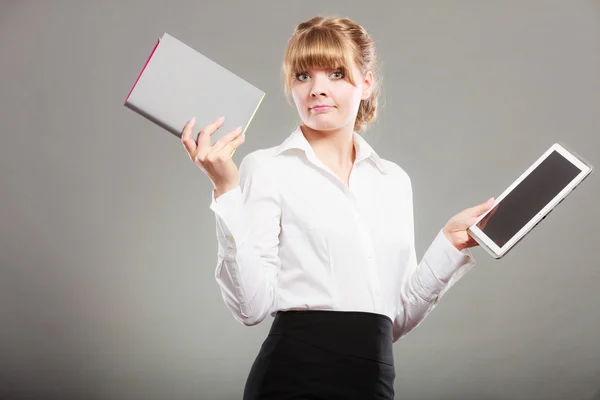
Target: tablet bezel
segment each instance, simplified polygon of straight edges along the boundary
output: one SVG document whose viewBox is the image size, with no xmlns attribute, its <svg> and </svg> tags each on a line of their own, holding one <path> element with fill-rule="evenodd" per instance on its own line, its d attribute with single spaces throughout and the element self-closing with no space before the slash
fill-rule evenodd
<svg viewBox="0 0 600 400">
<path fill-rule="evenodd" d="M 560 143 L 555 143 L 547 150 L 517 179 L 499 196 L 495 199 L 493 207 L 482 215 L 468 228 L 468 233 L 487 251 L 496 259 L 501 258 L 512 248 L 530 231 L 578 185 L 592 172 L 593 166 Z M 480 229 L 477 226 L 480 220 L 484 218 L 490 212 L 522 181 L 554 151 L 556 151 L 579 169 L 581 172 L 552 199 L 526 224 L 509 240 L 501 248 L 497 245 Z"/>
</svg>

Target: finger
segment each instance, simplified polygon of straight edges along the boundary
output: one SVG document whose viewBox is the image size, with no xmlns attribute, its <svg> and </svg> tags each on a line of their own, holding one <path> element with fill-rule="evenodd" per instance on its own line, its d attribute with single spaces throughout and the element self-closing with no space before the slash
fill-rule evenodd
<svg viewBox="0 0 600 400">
<path fill-rule="evenodd" d="M 233 130 L 234 131 L 229 132 L 218 140 L 213 146 L 213 149 L 217 152 L 219 152 L 225 148 L 225 146 L 237 137 L 238 137 L 242 130 L 242 126 L 240 126 Z"/>
<path fill-rule="evenodd" d="M 492 207 L 494 203 L 494 199 L 493 197 L 486 201 L 486 202 L 471 208 L 472 214 L 476 216 L 479 216 Z"/>
<path fill-rule="evenodd" d="M 196 150 L 196 143 L 193 139 L 192 134 L 192 129 L 195 124 L 195 117 L 187 122 L 182 131 L 181 140 L 184 147 L 190 156 L 193 156 L 193 154 Z"/>
<path fill-rule="evenodd" d="M 220 117 L 220 118 L 212 122 L 206 126 L 202 128 L 198 135 L 198 147 L 202 148 L 205 147 L 207 148 L 211 146 L 210 143 L 210 136 L 222 125 L 224 121 L 224 117 Z"/>
<path fill-rule="evenodd" d="M 231 155 L 232 157 L 236 150 L 245 140 L 245 134 L 242 134 L 232 140 L 226 145 L 223 147 L 221 151 Z"/>
<path fill-rule="evenodd" d="M 482 215 L 492 207 L 494 203 L 493 201 L 493 197 L 486 202 L 468 209 L 463 212 L 463 215 L 466 220 L 466 223 L 470 226 L 476 222 Z M 485 216 L 480 220 L 480 224 L 484 227 L 487 222 L 487 219 L 491 218 L 491 214 L 496 211 L 495 210 Z"/>
<path fill-rule="evenodd" d="M 471 239 L 466 243 L 465 248 L 470 248 L 468 249 L 479 246 L 479 243 L 473 239 Z"/>
</svg>

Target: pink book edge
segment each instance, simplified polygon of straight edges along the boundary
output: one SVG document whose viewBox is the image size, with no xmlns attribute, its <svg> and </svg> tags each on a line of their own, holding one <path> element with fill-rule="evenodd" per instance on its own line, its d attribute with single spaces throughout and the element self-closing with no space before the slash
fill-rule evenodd
<svg viewBox="0 0 600 400">
<path fill-rule="evenodd" d="M 153 55 L 160 42 L 160 38 L 155 45 L 147 60 L 142 69 L 135 82 L 125 100 L 124 104 L 126 104 L 137 83 L 142 75 L 145 69 Z"/>
</svg>

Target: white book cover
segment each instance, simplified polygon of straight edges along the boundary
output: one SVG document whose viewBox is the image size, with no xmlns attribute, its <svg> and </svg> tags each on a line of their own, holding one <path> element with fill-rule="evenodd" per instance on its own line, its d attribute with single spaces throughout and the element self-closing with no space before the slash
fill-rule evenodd
<svg viewBox="0 0 600 400">
<path fill-rule="evenodd" d="M 245 133 L 253 117 L 263 100 L 265 93 L 237 75 L 165 32 L 156 44 L 124 102 L 125 106 L 165 129 L 180 138 L 185 124 L 195 116 L 197 120 L 194 126 L 193 137 L 195 141 L 201 128 L 224 115 L 225 120 L 221 127 L 211 135 L 211 145 L 220 138 L 237 127 L 242 125 L 242 133 Z"/>
</svg>

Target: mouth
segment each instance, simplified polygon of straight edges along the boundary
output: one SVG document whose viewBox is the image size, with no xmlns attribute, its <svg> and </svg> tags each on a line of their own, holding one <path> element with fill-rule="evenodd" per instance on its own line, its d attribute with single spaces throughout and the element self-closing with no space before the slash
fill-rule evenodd
<svg viewBox="0 0 600 400">
<path fill-rule="evenodd" d="M 311 108 L 309 108 L 309 110 L 318 111 L 322 111 L 332 109 L 336 107 L 332 106 L 324 105 L 319 105 Z"/>
</svg>

